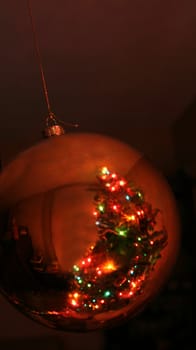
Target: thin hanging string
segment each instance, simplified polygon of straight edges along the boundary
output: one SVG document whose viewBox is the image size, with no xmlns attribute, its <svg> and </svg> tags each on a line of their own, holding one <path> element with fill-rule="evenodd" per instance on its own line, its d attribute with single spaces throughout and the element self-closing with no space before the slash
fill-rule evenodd
<svg viewBox="0 0 196 350">
<path fill-rule="evenodd" d="M 39 45 L 37 37 L 36 32 L 33 16 L 31 4 L 31 0 L 26 0 L 28 9 L 29 16 L 31 24 L 32 32 L 34 43 L 35 50 L 39 67 L 41 78 L 44 95 L 48 111 L 48 115 L 46 119 L 46 128 L 43 134 L 47 137 L 55 135 L 60 135 L 64 134 L 64 129 L 62 125 L 68 126 L 71 127 L 76 127 L 76 129 L 79 125 L 78 124 L 66 123 L 60 120 L 58 120 L 52 111 L 51 108 L 45 76 L 40 52 Z"/>
<path fill-rule="evenodd" d="M 31 4 L 30 0 L 27 0 L 27 5 L 30 19 L 32 30 L 32 32 L 34 43 L 37 59 L 39 66 L 43 90 L 46 103 L 49 115 L 49 116 L 53 115 L 51 108 L 51 107 L 48 94 L 48 90 L 44 73 L 41 56 L 39 46 L 38 40 L 37 38 L 35 26 L 33 17 Z"/>
</svg>

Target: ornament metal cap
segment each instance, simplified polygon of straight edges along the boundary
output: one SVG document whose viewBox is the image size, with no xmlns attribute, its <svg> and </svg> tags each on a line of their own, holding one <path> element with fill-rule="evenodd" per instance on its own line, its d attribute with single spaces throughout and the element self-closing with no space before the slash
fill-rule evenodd
<svg viewBox="0 0 196 350">
<path fill-rule="evenodd" d="M 50 112 L 49 116 L 47 116 L 46 121 L 46 126 L 43 132 L 44 136 L 45 137 L 47 138 L 53 136 L 58 136 L 63 135 L 65 134 L 65 130 L 63 126 L 63 125 L 76 128 L 79 126 L 78 124 L 66 123 L 62 121 L 57 119 L 54 114 L 55 113 Z"/>
<path fill-rule="evenodd" d="M 65 131 L 62 125 L 61 126 L 59 121 L 58 121 L 53 113 L 50 113 L 48 117 L 46 119 L 46 126 L 43 132 L 44 136 L 44 137 L 59 136 L 64 134 L 65 132 Z"/>
</svg>

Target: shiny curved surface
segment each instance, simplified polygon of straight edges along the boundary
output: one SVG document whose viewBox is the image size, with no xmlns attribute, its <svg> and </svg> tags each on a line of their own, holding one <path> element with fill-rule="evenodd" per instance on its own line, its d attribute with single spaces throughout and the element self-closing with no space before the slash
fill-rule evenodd
<svg viewBox="0 0 196 350">
<path fill-rule="evenodd" d="M 177 255 L 179 240 L 179 228 L 178 217 L 172 193 L 162 175 L 153 168 L 141 154 L 123 143 L 101 135 L 80 134 L 78 135 L 67 135 L 45 141 L 20 154 L 3 172 L 0 177 L 1 195 L 0 199 L 1 215 L 0 248 L 0 287 L 2 292 L 10 302 L 28 316 L 46 326 L 66 331 L 86 331 L 109 327 L 127 318 L 132 317 L 148 303 L 164 284 L 171 271 Z"/>
</svg>

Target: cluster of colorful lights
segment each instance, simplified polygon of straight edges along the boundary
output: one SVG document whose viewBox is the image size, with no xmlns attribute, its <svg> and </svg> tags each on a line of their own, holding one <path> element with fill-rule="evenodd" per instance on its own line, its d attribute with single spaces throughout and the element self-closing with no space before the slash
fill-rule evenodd
<svg viewBox="0 0 196 350">
<path fill-rule="evenodd" d="M 133 301 L 135 296 L 142 293 L 145 284 L 157 260 L 161 255 L 160 253 L 167 243 L 167 234 L 166 229 L 156 230 L 156 220 L 159 210 L 153 209 L 151 205 L 144 200 L 144 194 L 117 174 L 109 171 L 107 167 L 103 167 L 98 176 L 99 186 L 99 190 L 95 197 L 95 210 L 93 213 L 98 232 L 98 238 L 96 244 L 89 249 L 86 255 L 78 264 L 73 266 L 73 276 L 70 287 L 71 291 L 68 296 L 68 306 L 78 312 L 100 312 L 119 309 Z"/>
</svg>

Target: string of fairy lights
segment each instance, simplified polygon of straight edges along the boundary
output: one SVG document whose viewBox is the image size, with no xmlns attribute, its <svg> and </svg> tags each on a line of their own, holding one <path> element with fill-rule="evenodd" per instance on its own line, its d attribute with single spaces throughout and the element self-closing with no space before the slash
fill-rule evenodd
<svg viewBox="0 0 196 350">
<path fill-rule="evenodd" d="M 159 213 L 159 209 L 153 209 L 151 205 L 145 201 L 144 193 L 129 183 L 126 179 L 111 171 L 106 167 L 102 167 L 97 177 L 99 184 L 99 189 L 94 198 L 95 208 L 93 214 L 95 218 L 95 222 L 98 232 L 98 239 L 94 246 L 91 247 L 85 256 L 78 264 L 73 266 L 72 277 L 70 284 L 70 292 L 68 293 L 67 302 L 68 307 L 77 312 L 92 313 L 119 309 L 133 301 L 135 296 L 141 293 L 146 282 L 157 260 L 161 256 L 161 252 L 167 243 L 167 233 L 164 227 L 160 230 L 156 230 L 156 220 Z"/>
</svg>

